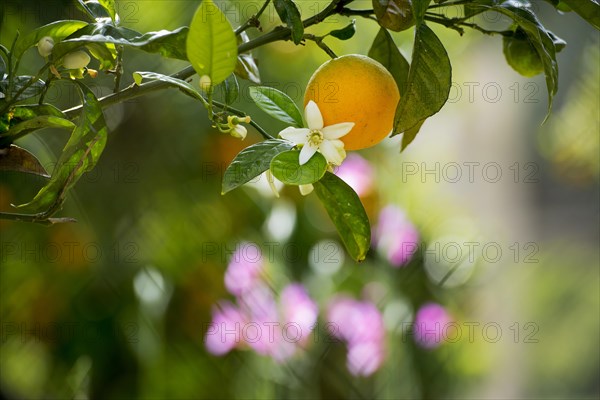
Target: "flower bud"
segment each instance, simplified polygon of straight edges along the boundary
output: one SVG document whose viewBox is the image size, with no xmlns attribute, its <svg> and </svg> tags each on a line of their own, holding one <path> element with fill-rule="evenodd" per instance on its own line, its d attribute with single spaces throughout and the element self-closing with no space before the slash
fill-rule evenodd
<svg viewBox="0 0 600 400">
<path fill-rule="evenodd" d="M 207 92 L 210 90 L 212 83 L 211 79 L 208 75 L 204 75 L 200 77 L 199 85 L 202 90 L 206 92 Z"/>
<path fill-rule="evenodd" d="M 76 51 L 66 55 L 63 59 L 63 66 L 67 69 L 78 69 L 85 68 L 89 63 L 91 59 L 87 53 L 83 51 Z"/>
<path fill-rule="evenodd" d="M 230 130 L 230 135 L 236 138 L 240 138 L 240 139 L 244 140 L 247 134 L 247 130 L 244 126 L 240 125 L 235 125 L 231 131 Z"/>
<path fill-rule="evenodd" d="M 45 36 L 40 39 L 37 44 L 38 52 L 43 58 L 48 57 L 52 52 L 54 45 L 54 40 L 49 36 Z"/>
</svg>

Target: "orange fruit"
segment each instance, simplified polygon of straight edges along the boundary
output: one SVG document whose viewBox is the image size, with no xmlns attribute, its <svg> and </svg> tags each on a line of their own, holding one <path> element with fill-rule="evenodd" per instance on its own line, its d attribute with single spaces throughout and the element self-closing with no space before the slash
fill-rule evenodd
<svg viewBox="0 0 600 400">
<path fill-rule="evenodd" d="M 345 150 L 358 150 L 373 146 L 381 141 L 392 132 L 395 112 L 400 96 L 395 80 L 385 67 L 378 62 L 366 56 L 353 54 L 343 56 L 327 61 L 314 72 L 308 83 L 304 99 L 304 107 L 311 99 L 317 104 L 322 114 L 325 126 L 346 122 L 354 122 L 355 125 L 351 131 L 340 139 L 344 142 Z"/>
</svg>

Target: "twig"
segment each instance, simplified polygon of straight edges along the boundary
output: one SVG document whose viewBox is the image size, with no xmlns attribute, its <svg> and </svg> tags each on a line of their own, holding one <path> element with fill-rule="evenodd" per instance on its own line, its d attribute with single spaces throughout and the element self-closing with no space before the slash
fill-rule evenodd
<svg viewBox="0 0 600 400">
<path fill-rule="evenodd" d="M 333 59 L 338 57 L 333 51 L 331 48 L 326 45 L 323 40 L 325 38 L 321 36 L 317 36 L 310 34 L 304 34 L 303 39 L 313 41 Z"/>
<path fill-rule="evenodd" d="M 266 9 L 269 4 L 271 0 L 266 0 L 263 5 L 261 9 L 255 14 L 248 19 L 245 23 L 238 27 L 235 31 L 236 36 L 239 35 L 246 30 L 251 27 L 255 27 L 259 29 L 260 31 L 260 21 L 259 19 L 260 17 Z"/>
</svg>

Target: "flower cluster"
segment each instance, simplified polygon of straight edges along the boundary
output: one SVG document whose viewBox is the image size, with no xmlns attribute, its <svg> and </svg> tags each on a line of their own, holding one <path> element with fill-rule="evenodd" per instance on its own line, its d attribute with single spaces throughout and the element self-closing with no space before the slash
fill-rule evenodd
<svg viewBox="0 0 600 400">
<path fill-rule="evenodd" d="M 244 246 L 243 244 L 238 247 L 229 264 L 225 276 L 225 284 L 228 291 L 237 298 L 235 302 L 223 301 L 213 308 L 213 319 L 205 337 L 205 344 L 208 351 L 215 355 L 223 355 L 236 348 L 250 348 L 259 354 L 271 357 L 277 362 L 284 362 L 295 354 L 299 348 L 305 346 L 317 319 L 318 307 L 301 284 L 291 283 L 282 290 L 278 300 L 263 278 L 264 263 L 261 254 L 249 256 L 246 250 L 251 247 L 256 250 L 255 246 Z"/>
<path fill-rule="evenodd" d="M 348 348 L 347 359 L 347 367 L 354 376 L 369 376 L 379 369 L 384 361 L 385 353 L 384 347 L 385 337 L 385 330 L 383 318 L 376 306 L 371 301 L 360 301 L 344 296 L 339 296 L 332 300 L 328 308 L 328 319 L 332 327 L 331 334 L 346 343 Z"/>
</svg>

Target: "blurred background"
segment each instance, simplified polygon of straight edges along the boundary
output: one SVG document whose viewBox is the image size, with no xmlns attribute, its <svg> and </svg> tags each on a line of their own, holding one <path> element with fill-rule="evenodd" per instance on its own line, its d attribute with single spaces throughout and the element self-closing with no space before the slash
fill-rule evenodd
<svg viewBox="0 0 600 400">
<path fill-rule="evenodd" d="M 276 199 L 263 178 L 222 196 L 219 181 L 234 155 L 261 137 L 252 129 L 243 143 L 211 128 L 202 105 L 171 89 L 106 109 L 110 139 L 99 163 L 70 193 L 61 216 L 75 217 L 79 222 L 48 227 L 1 221 L 0 308 L 1 312 L 0 389 L 2 398 L 455 398 L 492 399 L 553 398 L 590 399 L 600 396 L 600 316 L 599 203 L 600 64 L 599 33 L 572 13 L 559 15 L 542 0 L 533 3 L 545 25 L 569 44 L 558 56 L 561 73 L 553 115 L 541 126 L 548 105 L 544 78 L 522 79 L 503 60 L 501 39 L 470 31 L 463 35 L 434 25 L 453 63 L 453 85 L 448 104 L 425 124 L 416 140 L 401 154 L 399 137 L 350 156 L 337 173 L 359 192 L 373 226 L 374 244 L 366 261 L 358 265 L 349 258 L 315 194 L 303 198 L 295 188 L 285 187 Z M 329 57 L 312 42 L 302 46 L 278 42 L 255 51 L 263 84 L 284 91 L 300 105 L 309 76 Z M 264 349 L 244 335 L 222 337 L 215 329 L 253 322 L 265 305 L 277 321 L 294 321 L 292 314 L 306 322 L 305 336 L 286 353 Z M 25 32 L 58 19 L 84 18 L 70 1 L 2 2 L 0 40 L 10 45 L 16 31 Z M 141 32 L 187 26 L 197 1 L 117 1 L 123 25 Z M 0 183 L 0 210 L 31 199 L 43 181 L 25 175 L 2 172 Z M 22 139 L 18 144 L 36 154 L 50 170 L 69 135 L 63 131 L 45 130 Z M 126 49 L 124 79 L 129 85 L 133 70 L 173 73 L 186 64 Z M 378 29 L 374 22 L 357 18 L 357 33 L 350 41 L 325 40 L 337 54 L 367 53 Z M 273 135 L 285 128 L 250 103 L 246 81 L 240 81 L 242 89 L 235 107 L 246 111 Z M 254 1 L 224 1 L 218 3 L 236 27 L 262 3 Z M 46 98 L 65 109 L 78 100 L 69 85 L 57 84 Z M 260 300 L 241 297 L 235 286 L 242 278 L 261 287 Z M 23 74 L 35 73 L 44 63 L 33 48 L 21 63 Z M 347 25 L 349 18 L 335 17 L 310 31 L 319 35 Z M 100 97 L 111 92 L 112 78 L 102 75 L 89 83 Z M 393 35 L 404 56 L 411 57 L 411 31 Z M 320 11 L 328 1 L 300 1 L 304 17 Z M 271 6 L 263 17 L 265 31 L 278 22 Z M 489 16 L 480 22 L 496 27 L 507 23 Z M 355 1 L 353 8 L 370 8 L 370 1 Z"/>
</svg>

